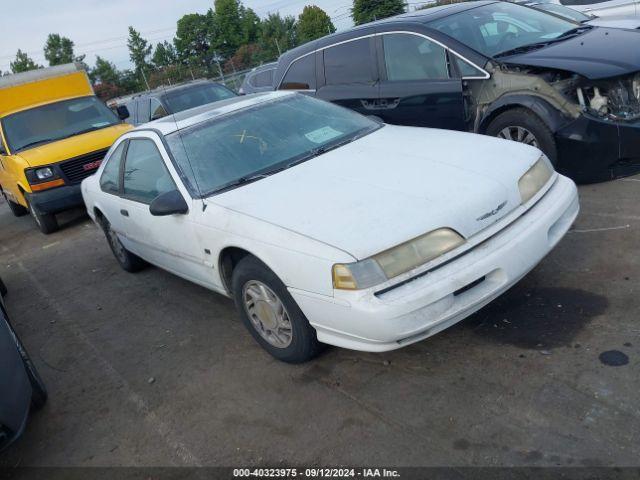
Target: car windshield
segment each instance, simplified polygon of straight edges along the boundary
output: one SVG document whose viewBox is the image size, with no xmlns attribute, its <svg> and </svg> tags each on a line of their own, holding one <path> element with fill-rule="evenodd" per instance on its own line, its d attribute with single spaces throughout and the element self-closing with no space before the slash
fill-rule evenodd
<svg viewBox="0 0 640 480">
<path fill-rule="evenodd" d="M 429 26 L 436 29 L 487 56 L 492 57 L 528 45 L 542 45 L 565 36 L 569 32 L 576 28 L 576 23 L 559 18 L 555 16 L 532 8 L 505 2 L 498 2 L 474 8 L 429 22 Z"/>
<path fill-rule="evenodd" d="M 583 23 L 595 18 L 593 16 L 589 16 L 579 11 L 561 5 L 549 3 L 535 4 L 533 7 L 534 8 L 541 10 L 564 17 L 565 18 L 579 23 Z"/>
<path fill-rule="evenodd" d="M 81 97 L 36 107 L 9 115 L 2 119 L 2 126 L 6 140 L 12 153 L 70 137 L 78 134 L 85 133 L 118 124 L 119 120 L 111 110 L 95 97 Z"/>
<path fill-rule="evenodd" d="M 186 110 L 236 96 L 234 92 L 221 85 L 210 83 L 180 89 L 174 92 L 167 93 L 164 98 L 167 105 L 172 113 L 176 113 Z"/>
<path fill-rule="evenodd" d="M 193 190 L 205 196 L 256 180 L 312 158 L 380 128 L 381 124 L 347 109 L 302 95 L 294 95 L 266 102 L 175 132 L 167 136 L 168 145 L 185 179 Z"/>
</svg>

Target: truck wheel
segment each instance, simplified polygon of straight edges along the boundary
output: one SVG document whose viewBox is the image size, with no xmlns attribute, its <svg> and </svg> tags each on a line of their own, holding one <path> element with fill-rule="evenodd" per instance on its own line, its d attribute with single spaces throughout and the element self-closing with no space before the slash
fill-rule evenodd
<svg viewBox="0 0 640 480">
<path fill-rule="evenodd" d="M 115 257 L 122 269 L 130 273 L 134 273 L 139 271 L 146 267 L 147 263 L 143 259 L 128 251 L 122 244 L 116 233 L 110 227 L 110 223 L 106 218 L 102 218 L 100 221 L 108 243 Z"/>
<path fill-rule="evenodd" d="M 59 226 L 56 218 L 54 214 L 43 214 L 39 213 L 33 208 L 32 208 L 27 199 L 27 203 L 29 206 L 29 210 L 36 223 L 38 227 L 42 233 L 47 235 L 56 231 L 59 229 Z"/>
<path fill-rule="evenodd" d="M 281 280 L 265 265 L 252 255 L 242 259 L 233 271 L 232 278 L 232 286 L 236 305 L 245 326 L 257 342 L 276 359 L 290 363 L 300 363 L 313 359 L 324 347 L 317 339 L 315 332 Z"/>
<path fill-rule="evenodd" d="M 19 217 L 26 215 L 28 213 L 28 209 L 8 199 L 8 198 L 4 192 L 2 192 L 5 201 L 9 207 L 14 216 Z"/>
<path fill-rule="evenodd" d="M 524 108 L 514 108 L 498 115 L 488 126 L 486 130 L 486 134 L 492 136 L 527 144 L 540 149 L 549 159 L 554 166 L 557 162 L 557 150 L 555 140 L 552 132 L 542 120 L 535 114 L 529 110 Z"/>
</svg>

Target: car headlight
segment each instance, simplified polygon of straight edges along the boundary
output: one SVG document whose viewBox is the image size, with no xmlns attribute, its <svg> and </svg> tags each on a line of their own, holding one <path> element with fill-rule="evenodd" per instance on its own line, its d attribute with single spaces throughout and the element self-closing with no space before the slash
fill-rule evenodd
<svg viewBox="0 0 640 480">
<path fill-rule="evenodd" d="M 518 183 L 522 204 L 526 203 L 537 194 L 540 190 L 550 179 L 553 173 L 553 169 L 545 158 L 541 157 L 520 179 Z"/>
<path fill-rule="evenodd" d="M 42 168 L 35 170 L 35 175 L 38 180 L 43 181 L 53 177 L 54 175 L 52 168 L 48 167 L 44 167 L 46 168 Z"/>
<path fill-rule="evenodd" d="M 349 264 L 337 264 L 333 266 L 333 284 L 335 289 L 350 290 L 365 289 L 384 282 L 421 265 L 450 251 L 464 243 L 464 238 L 452 229 L 442 228 L 421 236 L 361 261 Z"/>
</svg>

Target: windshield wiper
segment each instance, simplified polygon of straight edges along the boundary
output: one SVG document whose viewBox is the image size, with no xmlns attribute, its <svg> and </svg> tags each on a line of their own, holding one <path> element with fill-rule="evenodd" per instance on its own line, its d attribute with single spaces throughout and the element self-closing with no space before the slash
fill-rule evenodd
<svg viewBox="0 0 640 480">
<path fill-rule="evenodd" d="M 563 41 L 567 39 L 581 34 L 593 28 L 591 25 L 584 25 L 567 31 L 557 37 L 545 41 L 528 44 L 498 53 L 492 56 L 496 58 L 513 55 L 539 49 L 552 44 Z"/>
<path fill-rule="evenodd" d="M 47 139 L 43 139 L 31 142 L 19 147 L 14 151 L 20 151 L 29 148 L 34 147 L 41 144 L 53 142 L 57 140 L 58 139 L 49 138 Z"/>
</svg>

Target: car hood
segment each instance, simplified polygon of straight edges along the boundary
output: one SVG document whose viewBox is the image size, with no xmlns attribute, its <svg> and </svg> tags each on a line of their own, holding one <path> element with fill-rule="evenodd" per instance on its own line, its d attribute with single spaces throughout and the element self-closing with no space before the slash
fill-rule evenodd
<svg viewBox="0 0 640 480">
<path fill-rule="evenodd" d="M 343 147 L 261 180 L 209 198 L 207 201 L 290 230 L 343 250 L 357 259 L 363 259 L 438 228 L 449 227 L 468 238 L 501 218 L 521 204 L 517 183 L 520 177 L 541 155 L 537 149 L 513 142 L 467 133 L 386 125 L 377 131 Z"/>
<path fill-rule="evenodd" d="M 632 46 L 640 44 L 640 31 L 609 28 L 595 27 L 585 33 L 534 51 L 500 58 L 502 63 L 559 69 L 573 72 L 593 80 L 619 76 L 640 71 L 640 49 Z"/>
<path fill-rule="evenodd" d="M 29 166 L 34 167 L 55 163 L 99 150 L 109 148 L 119 136 L 134 128 L 130 125 L 126 124 L 119 124 L 113 126 L 74 136 L 49 143 L 25 150 L 19 151 L 15 154 L 22 158 Z"/>
</svg>

